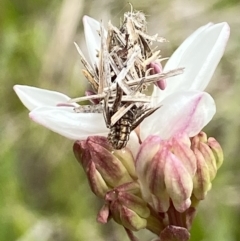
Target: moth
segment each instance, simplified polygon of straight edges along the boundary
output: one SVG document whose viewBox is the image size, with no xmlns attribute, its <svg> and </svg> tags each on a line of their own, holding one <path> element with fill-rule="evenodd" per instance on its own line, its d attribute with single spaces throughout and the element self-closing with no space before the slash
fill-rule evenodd
<svg viewBox="0 0 240 241">
<path fill-rule="evenodd" d="M 105 121 L 107 126 L 110 130 L 107 139 L 114 149 L 121 149 L 126 146 L 130 136 L 130 133 L 147 117 L 157 110 L 159 107 L 152 108 L 148 108 L 145 104 L 137 102 L 124 102 L 122 99 L 123 91 L 117 83 L 116 97 L 111 107 L 109 106 L 107 101 L 105 101 L 104 114 Z"/>
<path fill-rule="evenodd" d="M 167 78 L 182 73 L 183 69 L 177 69 L 163 73 L 159 73 L 154 75 L 150 75 L 150 71 L 147 66 L 153 61 L 158 60 L 160 51 L 153 51 L 151 48 L 152 41 L 161 41 L 157 36 L 149 36 L 146 32 L 146 23 L 145 16 L 141 13 L 132 11 L 125 14 L 123 24 L 118 28 L 109 23 L 107 31 L 104 29 L 102 24 L 99 26 L 100 48 L 96 53 L 99 60 L 97 66 L 91 66 L 85 58 L 77 44 L 75 44 L 80 55 L 81 61 L 85 67 L 83 73 L 92 87 L 94 94 L 87 96 L 73 99 L 69 102 L 80 102 L 85 100 L 89 100 L 95 103 L 95 105 L 81 105 L 75 108 L 75 112 L 92 113 L 103 113 L 107 128 L 109 128 L 108 140 L 114 149 L 122 149 L 127 145 L 130 134 L 144 119 L 156 111 L 160 106 L 153 107 L 150 103 L 153 97 L 146 95 L 145 92 L 149 84 L 156 82 L 160 78 Z"/>
</svg>

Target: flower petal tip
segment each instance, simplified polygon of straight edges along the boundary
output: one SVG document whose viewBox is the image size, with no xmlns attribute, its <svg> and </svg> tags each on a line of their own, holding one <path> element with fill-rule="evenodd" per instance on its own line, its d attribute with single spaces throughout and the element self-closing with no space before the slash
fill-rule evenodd
<svg viewBox="0 0 240 241">
<path fill-rule="evenodd" d="M 41 120 L 40 122 L 39 119 L 37 115 L 36 116 L 35 112 L 30 112 L 29 114 L 29 118 L 33 121 L 39 124 L 41 124 Z"/>
<path fill-rule="evenodd" d="M 99 26 L 99 22 L 93 18 L 90 17 L 86 15 L 84 15 L 83 18 L 82 22 L 83 21 L 84 28 L 89 27 L 97 28 L 95 27 L 98 26 Z"/>
<path fill-rule="evenodd" d="M 13 89 L 19 97 L 20 93 L 21 95 L 22 90 L 24 90 L 24 88 L 28 87 L 32 88 L 29 86 L 19 85 L 15 85 L 14 84 Z"/>
</svg>

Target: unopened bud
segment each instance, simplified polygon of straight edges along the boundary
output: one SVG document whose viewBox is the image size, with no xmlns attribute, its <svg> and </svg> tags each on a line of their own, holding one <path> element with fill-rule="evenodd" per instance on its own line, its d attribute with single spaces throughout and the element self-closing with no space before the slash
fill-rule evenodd
<svg viewBox="0 0 240 241">
<path fill-rule="evenodd" d="M 166 160 L 165 169 L 165 180 L 167 191 L 172 201 L 175 208 L 178 212 L 183 212 L 189 208 L 191 204 L 191 202 L 190 198 L 192 193 L 193 187 L 192 177 L 191 176 L 188 171 L 183 164 L 176 156 L 171 153 L 169 153 Z"/>
<path fill-rule="evenodd" d="M 89 184 L 91 189 L 94 194 L 98 196 L 103 198 L 106 192 L 110 190 L 107 184 L 102 176 L 96 168 L 94 163 L 91 161 L 92 157 L 90 152 L 88 149 L 84 149 L 86 148 L 86 142 L 84 141 L 76 141 L 74 144 L 73 148 L 76 159 L 81 163 L 84 170 L 88 178 Z"/>
<path fill-rule="evenodd" d="M 208 144 L 212 151 L 215 157 L 216 161 L 217 169 L 220 168 L 223 162 L 224 157 L 223 155 L 223 151 L 219 143 L 212 137 L 211 136 L 208 140 Z"/>
<path fill-rule="evenodd" d="M 85 93 L 86 97 L 87 96 L 95 95 L 96 93 L 94 91 L 90 90 L 86 90 Z M 91 99 L 89 100 L 92 104 L 96 104 L 95 105 L 100 103 L 100 99 Z"/>
<path fill-rule="evenodd" d="M 140 181 L 144 199 L 156 210 L 159 212 L 165 212 L 169 209 L 170 199 L 177 211 L 184 212 L 191 204 L 190 198 L 192 193 L 193 187 L 192 177 L 194 176 L 196 169 L 196 159 L 193 152 L 190 148 L 190 142 L 185 140 L 185 138 L 177 140 L 176 137 L 168 141 L 164 141 L 156 136 L 149 136 L 142 144 L 136 160 L 136 168 Z"/>
<path fill-rule="evenodd" d="M 149 64 L 149 68 L 151 68 L 150 74 L 152 75 L 157 74 L 162 72 L 162 67 L 161 63 L 152 62 Z M 164 90 L 166 87 L 166 80 L 164 79 L 160 79 L 162 78 L 158 79 L 155 83 L 161 90 Z"/>
<path fill-rule="evenodd" d="M 175 156 L 177 156 L 180 161 L 181 159 L 181 161 L 186 169 L 192 178 L 195 174 L 197 166 L 196 162 L 196 158 L 193 151 L 191 149 L 191 143 L 188 137 L 187 139 L 186 136 L 176 136 L 174 137 L 173 137 L 171 142 L 172 144 L 172 150 Z"/>
<path fill-rule="evenodd" d="M 198 200 L 204 199 L 207 193 L 211 188 L 212 185 L 211 182 L 215 177 L 217 173 L 217 170 L 221 165 L 223 161 L 223 152 L 221 147 L 219 143 L 213 138 L 207 138 L 207 136 L 204 132 L 200 132 L 199 134 L 192 138 L 192 148 L 194 152 L 197 159 L 197 170 L 193 180 L 194 180 L 194 189 L 193 193 Z"/>
<path fill-rule="evenodd" d="M 132 155 L 126 149 L 124 154 L 123 152 L 123 157 L 120 158 L 116 157 L 112 151 L 110 146 L 107 142 L 106 137 L 100 137 L 96 136 L 94 137 L 90 137 L 84 141 L 76 141 L 73 147 L 74 153 L 76 158 L 82 166 L 86 173 L 92 190 L 96 195 L 103 198 L 107 191 L 124 183 L 130 182 L 136 178 L 130 175 L 134 175 L 134 162 Z M 118 155 L 120 157 L 121 155 L 119 152 Z M 133 170 L 129 172 L 132 167 Z M 127 158 L 127 160 L 124 159 Z"/>
<path fill-rule="evenodd" d="M 113 190 L 108 192 L 105 197 L 106 202 L 109 203 L 109 207 L 113 218 L 116 222 L 124 226 L 124 227 L 133 231 L 136 231 L 147 227 L 147 219 L 150 214 L 149 208 L 148 210 L 147 204 L 143 199 L 134 193 L 140 194 L 139 184 L 135 184 L 128 183 L 130 184 L 124 184 Z M 138 185 L 138 191 L 134 190 Z"/>
<path fill-rule="evenodd" d="M 100 210 L 97 216 L 97 220 L 99 223 L 106 224 L 108 221 L 110 213 L 109 206 L 109 204 L 107 203 L 105 204 L 104 204 L 102 208 Z"/>
<path fill-rule="evenodd" d="M 162 141 L 160 137 L 156 136 L 149 136 L 142 144 L 138 153 L 136 161 L 136 169 L 140 180 L 143 197 L 145 200 L 159 212 L 164 212 L 168 209 L 169 205 L 169 196 L 166 191 L 166 188 L 164 178 L 164 169 L 166 156 L 166 152 L 162 151 L 164 142 Z"/>
<path fill-rule="evenodd" d="M 169 225 L 161 232 L 160 236 L 160 240 L 163 241 L 188 241 L 190 238 L 190 234 L 186 228 L 170 225 Z"/>
<path fill-rule="evenodd" d="M 120 206 L 119 211 L 120 211 L 120 215 L 121 223 L 124 227 L 133 231 L 138 231 L 142 229 L 146 228 L 147 224 L 147 220 L 144 218 L 140 217 L 137 213 L 130 209 L 125 206 Z"/>
<path fill-rule="evenodd" d="M 148 219 L 147 220 L 147 229 L 151 231 L 151 232 L 157 234 L 155 235 L 159 235 L 161 231 L 165 228 L 166 224 L 165 219 L 164 221 L 165 217 L 165 214 L 163 213 L 159 214 L 161 213 L 153 213 L 153 210 L 151 210 L 151 213 Z"/>
<path fill-rule="evenodd" d="M 208 167 L 202 154 L 198 149 L 195 149 L 194 151 L 196 156 L 197 162 L 197 170 L 195 175 L 193 179 L 193 187 L 194 185 L 193 193 L 198 200 L 203 200 L 205 197 L 207 193 L 211 188 L 211 182 L 210 178 L 209 171 Z"/>
<path fill-rule="evenodd" d="M 211 182 L 215 177 L 217 172 L 217 168 L 216 161 L 215 157 L 212 151 L 208 145 L 204 143 L 200 143 L 199 146 L 199 150 L 202 154 L 208 167 L 208 168 L 209 173 L 210 177 Z"/>
</svg>

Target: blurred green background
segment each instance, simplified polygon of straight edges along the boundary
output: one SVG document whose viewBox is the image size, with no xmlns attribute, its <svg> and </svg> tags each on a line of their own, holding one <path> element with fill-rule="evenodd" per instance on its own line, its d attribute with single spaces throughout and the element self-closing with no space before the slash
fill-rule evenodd
<svg viewBox="0 0 240 241">
<path fill-rule="evenodd" d="M 76 41 L 86 54 L 82 20 L 84 14 L 106 22 L 110 19 L 117 26 L 124 12 L 130 9 L 127 1 L 111 0 L 57 0 L 23 0 L 0 0 L 0 95 L 1 99 L 0 110 L 1 139 L 0 148 L 0 241 L 88 241 L 92 240 L 121 241 L 128 240 L 122 228 L 113 222 L 103 226 L 96 222 L 96 214 L 102 204 L 90 191 L 83 171 L 72 154 L 72 142 L 30 121 L 27 111 L 12 90 L 13 85 L 22 84 L 60 91 L 72 97 L 81 96 L 88 83 L 81 74 L 81 63 L 73 42 Z M 240 140 L 240 22 L 240 0 L 204 0 L 200 1 L 180 0 L 169 1 L 165 0 L 131 0 L 135 9 L 144 11 L 148 18 L 148 31 L 153 34 L 158 33 L 171 41 L 161 46 L 162 56 L 169 56 L 186 37 L 200 26 L 210 22 L 218 22 L 227 21 L 231 28 L 231 36 L 224 56 L 207 90 L 216 99 L 218 112 L 205 130 L 209 136 L 214 136 L 221 143 L 225 153 L 225 161 L 213 183 L 213 187 L 206 200 L 201 203 L 192 230 L 192 241 L 235 241 L 240 240 Z M 149 240 L 150 234 L 141 234 L 142 240 Z"/>
</svg>

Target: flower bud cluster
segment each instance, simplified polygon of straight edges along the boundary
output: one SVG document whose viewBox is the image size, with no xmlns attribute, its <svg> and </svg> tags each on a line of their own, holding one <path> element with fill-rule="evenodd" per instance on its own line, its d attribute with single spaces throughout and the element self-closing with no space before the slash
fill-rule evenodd
<svg viewBox="0 0 240 241">
<path fill-rule="evenodd" d="M 196 205 L 199 201 L 204 199 L 212 184 L 211 183 L 216 175 L 217 170 L 221 165 L 223 161 L 223 154 L 220 144 L 213 138 L 207 138 L 205 133 L 201 132 L 192 138 L 182 135 L 176 135 L 168 140 L 163 140 L 158 136 L 150 136 L 143 142 L 138 153 L 136 161 L 136 169 L 139 179 L 144 200 L 152 207 L 155 212 L 164 214 L 166 219 L 161 222 L 170 225 L 175 225 L 189 229 L 193 220 Z M 186 220 L 180 222 L 177 220 Z"/>
<path fill-rule="evenodd" d="M 191 145 L 190 140 L 183 136 L 174 137 L 169 140 L 161 140 L 161 138 L 157 136 L 151 136 L 142 143 L 136 162 L 136 169 L 142 186 L 143 198 L 158 212 L 165 212 L 169 209 L 171 201 L 172 201 L 175 208 L 178 212 L 183 212 L 192 205 L 190 200 L 193 188 L 193 184 L 192 180 L 196 170 L 196 159 L 194 154 L 190 147 Z"/>
<path fill-rule="evenodd" d="M 141 195 L 139 185 L 137 182 L 130 182 L 132 183 L 127 183 L 119 186 L 108 192 L 105 196 L 105 204 L 98 214 L 98 221 L 102 223 L 106 223 L 111 216 L 117 223 L 118 223 L 128 229 L 133 231 L 137 231 L 147 227 L 147 219 L 150 215 L 150 211 L 148 207 L 146 202 L 141 198 Z"/>
<path fill-rule="evenodd" d="M 147 219 L 150 214 L 147 204 L 141 197 L 140 185 L 136 182 L 137 178 L 135 170 L 134 160 L 130 150 L 126 148 L 123 150 L 113 150 L 105 137 L 95 136 L 93 137 L 88 137 L 88 139 L 83 141 L 76 141 L 73 148 L 75 156 L 83 168 L 87 176 L 92 191 L 99 197 L 105 200 L 105 204 L 100 211 L 97 218 L 100 223 L 105 223 L 112 217 L 116 222 L 133 231 L 136 231 L 147 227 Z"/>
<path fill-rule="evenodd" d="M 105 194 L 109 191 L 116 187 L 125 183 L 131 182 L 137 179 L 134 164 L 134 160 L 130 150 L 125 148 L 124 152 L 118 151 L 113 150 L 113 149 L 105 137 L 97 136 L 92 137 L 88 137 L 87 140 L 77 141 L 74 144 L 73 149 L 75 156 L 78 161 L 82 166 L 88 178 L 91 189 L 95 195 L 99 197 L 104 198 Z"/>
<path fill-rule="evenodd" d="M 105 137 L 93 136 L 83 141 L 76 141 L 73 148 L 76 158 L 82 166 L 87 176 L 91 189 L 96 195 L 104 200 L 104 204 L 98 214 L 97 219 L 100 223 L 107 223 L 110 217 L 128 230 L 135 231 L 146 228 L 158 235 L 178 235 L 179 232 L 187 236 L 195 214 L 197 203 L 204 198 L 211 187 L 211 183 L 223 161 L 223 152 L 218 142 L 213 138 L 207 138 L 206 133 L 200 132 L 199 134 L 191 138 L 185 135 L 176 135 L 168 140 L 163 140 L 158 136 L 149 136 L 141 145 L 135 161 L 131 152 L 128 148 L 121 150 L 114 150 Z"/>
<path fill-rule="evenodd" d="M 193 179 L 193 193 L 195 197 L 199 200 L 203 200 L 208 192 L 211 188 L 212 184 L 211 183 L 215 177 L 218 169 L 219 169 L 223 162 L 223 152 L 221 147 L 219 143 L 213 137 L 207 138 L 207 136 L 204 132 L 200 132 L 199 134 L 192 138 L 191 143 L 191 147 L 195 155 L 196 159 L 197 169 Z"/>
</svg>

